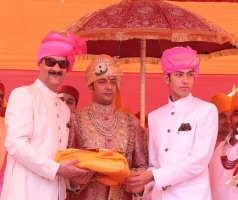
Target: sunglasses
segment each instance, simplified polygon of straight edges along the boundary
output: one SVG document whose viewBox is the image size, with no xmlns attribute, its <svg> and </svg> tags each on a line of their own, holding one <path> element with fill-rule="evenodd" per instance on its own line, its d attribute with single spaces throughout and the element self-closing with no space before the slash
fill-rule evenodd
<svg viewBox="0 0 238 200">
<path fill-rule="evenodd" d="M 58 65 L 61 69 L 67 69 L 69 65 L 70 64 L 68 60 L 57 60 L 51 57 L 45 57 L 43 58 L 45 61 L 45 65 L 49 67 L 54 67 L 57 63 Z"/>
</svg>

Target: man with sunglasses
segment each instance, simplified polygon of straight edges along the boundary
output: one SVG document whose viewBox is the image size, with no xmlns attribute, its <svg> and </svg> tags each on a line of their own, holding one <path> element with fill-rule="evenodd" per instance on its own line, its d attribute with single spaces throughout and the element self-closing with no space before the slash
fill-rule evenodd
<svg viewBox="0 0 238 200">
<path fill-rule="evenodd" d="M 60 163 L 54 162 L 56 151 L 67 148 L 69 129 L 67 125 L 70 119 L 70 110 L 57 96 L 56 90 L 63 80 L 67 72 L 72 70 L 76 55 L 80 55 L 86 52 L 86 42 L 81 38 L 77 38 L 69 33 L 65 37 L 56 32 L 51 31 L 43 40 L 40 45 L 37 58 L 38 70 L 38 77 L 32 85 L 21 87 L 13 90 L 9 99 L 5 120 L 7 128 L 7 134 L 5 144 L 8 154 L 7 163 L 1 199 L 6 200 L 31 200 L 35 199 L 54 200 L 64 200 L 66 192 L 66 178 L 72 178 L 73 176 L 84 175 L 88 171 L 80 170 L 73 165 L 80 161 L 76 160 Z"/>
</svg>

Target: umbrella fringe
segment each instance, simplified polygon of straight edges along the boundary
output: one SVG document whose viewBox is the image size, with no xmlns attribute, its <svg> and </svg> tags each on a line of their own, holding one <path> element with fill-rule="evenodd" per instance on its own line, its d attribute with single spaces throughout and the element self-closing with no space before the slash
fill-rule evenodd
<svg viewBox="0 0 238 200">
<path fill-rule="evenodd" d="M 208 60 L 212 58 L 224 56 L 227 56 L 238 55 L 238 49 L 225 49 L 227 50 L 222 50 L 218 52 L 214 52 L 210 54 L 204 55 L 206 54 L 198 54 L 198 57 L 203 61 Z M 128 58 L 119 58 L 120 64 L 124 64 L 139 63 L 141 62 L 141 58 L 139 57 L 132 57 Z M 145 60 L 147 64 L 160 64 L 160 58 L 148 57 L 147 56 Z M 83 60 L 93 60 L 99 55 L 86 54 L 88 55 L 78 57 L 78 59 L 82 61 Z"/>
<path fill-rule="evenodd" d="M 100 40 L 110 40 L 123 41 L 132 39 L 165 40 L 169 40 L 173 42 L 180 42 L 195 41 L 210 42 L 214 42 L 220 44 L 224 43 L 229 41 L 232 45 L 238 46 L 238 41 L 236 37 L 236 36 L 223 32 L 219 32 L 212 34 L 209 32 L 203 31 L 179 30 L 175 33 L 171 31 L 162 31 L 140 29 L 135 30 L 129 29 L 125 32 L 118 32 L 118 30 L 113 31 L 115 30 L 107 29 L 109 30 L 98 30 L 79 32 L 75 35 L 78 35 L 82 37 L 87 41 L 89 40 L 93 41 Z"/>
</svg>

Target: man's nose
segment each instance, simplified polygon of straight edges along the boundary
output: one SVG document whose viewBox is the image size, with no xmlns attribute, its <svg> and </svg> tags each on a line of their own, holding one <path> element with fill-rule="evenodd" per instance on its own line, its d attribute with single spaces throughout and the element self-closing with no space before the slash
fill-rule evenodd
<svg viewBox="0 0 238 200">
<path fill-rule="evenodd" d="M 107 82 L 106 88 L 109 89 L 113 88 L 112 87 L 112 86 L 111 82 Z"/>
</svg>

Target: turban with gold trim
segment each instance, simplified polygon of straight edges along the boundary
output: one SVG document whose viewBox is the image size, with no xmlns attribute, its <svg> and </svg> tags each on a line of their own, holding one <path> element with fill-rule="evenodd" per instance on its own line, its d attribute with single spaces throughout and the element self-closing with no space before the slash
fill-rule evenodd
<svg viewBox="0 0 238 200">
<path fill-rule="evenodd" d="M 236 110 L 238 110 L 238 92 L 236 92 L 231 101 L 231 105 L 230 110 L 231 114 Z"/>
<path fill-rule="evenodd" d="M 96 149 L 89 151 L 90 150 L 70 149 L 65 149 L 67 150 L 62 150 L 57 153 L 56 156 L 55 160 L 60 163 L 65 161 L 77 159 L 81 161 L 75 165 L 77 167 L 81 169 L 88 169 L 92 171 L 97 172 L 105 176 L 103 178 L 103 176 L 96 178 L 97 180 L 98 181 L 106 185 L 110 186 L 114 186 L 119 184 L 123 182 L 123 179 L 128 178 L 130 174 L 129 166 L 127 161 L 126 158 L 115 150 L 100 149 Z"/>
<path fill-rule="evenodd" d="M 86 70 L 85 79 L 86 83 L 88 86 L 92 83 L 101 78 L 111 76 L 115 76 L 117 80 L 117 87 L 120 88 L 123 74 L 119 66 L 119 62 L 117 58 L 115 57 L 113 58 L 107 55 L 103 54 L 101 55 L 100 55 L 90 63 Z"/>
<path fill-rule="evenodd" d="M 185 49 L 185 47 L 175 47 L 164 51 L 161 60 L 162 70 L 164 74 L 168 74 L 181 70 L 190 69 L 194 69 L 194 77 L 196 78 L 198 75 L 199 71 L 200 61 L 198 57 L 197 56 L 197 52 L 189 47 L 188 45 Z"/>
<path fill-rule="evenodd" d="M 78 36 L 77 37 L 72 34 L 73 33 L 68 32 L 66 37 L 56 32 L 52 31 L 50 31 L 47 36 L 43 39 L 41 43 L 38 52 L 37 61 L 38 65 L 41 62 L 42 58 L 49 56 L 65 56 L 67 60 L 68 60 L 70 64 L 68 68 L 67 67 L 67 72 L 73 71 L 72 70 L 76 55 L 80 55 L 88 53 L 87 52 L 87 48 L 86 43 L 84 39 Z"/>
<path fill-rule="evenodd" d="M 222 112 L 230 111 L 231 103 L 232 98 L 231 97 L 221 93 L 217 93 L 219 94 L 214 95 L 211 100 L 211 104 L 212 102 L 217 108 L 219 114 L 224 113 Z"/>
</svg>

